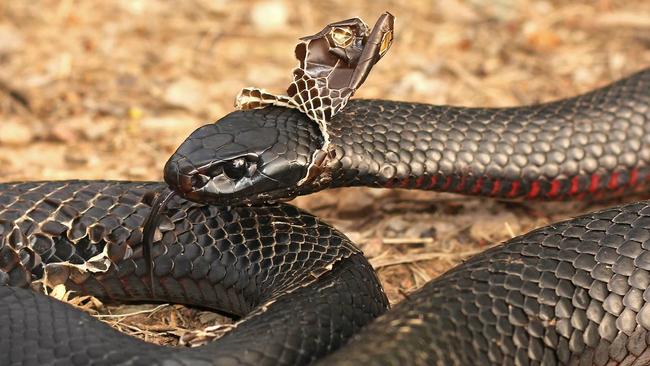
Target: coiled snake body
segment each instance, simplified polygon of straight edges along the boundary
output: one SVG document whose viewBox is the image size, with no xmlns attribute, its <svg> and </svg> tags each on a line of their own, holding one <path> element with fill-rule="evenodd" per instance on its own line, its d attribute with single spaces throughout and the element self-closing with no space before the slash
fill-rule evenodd
<svg viewBox="0 0 650 366">
<path fill-rule="evenodd" d="M 184 200 L 172 201 L 159 227 L 159 238 L 155 243 L 155 296 L 149 286 L 147 268 L 141 254 L 142 225 L 149 211 L 149 195 L 166 187 L 159 183 L 69 181 L 0 184 L 0 282 L 0 338 L 1 364 L 32 365 L 102 365 L 222 365 L 307 364 L 338 347 L 355 332 L 386 309 L 387 301 L 374 273 L 363 256 L 342 234 L 292 206 L 282 205 L 227 210 L 192 204 Z M 196 349 L 175 349 L 152 345 L 122 334 L 62 303 L 22 288 L 45 276 L 48 285 L 65 284 L 67 289 L 114 300 L 160 300 L 205 306 L 247 318 L 234 330 L 218 341 Z M 111 265 L 104 265 L 103 258 L 109 258 Z"/>
<path fill-rule="evenodd" d="M 160 218 L 152 245 L 154 279 L 150 283 L 142 248 L 144 225 L 154 193 L 167 189 L 162 183 L 71 181 L 0 184 L 0 284 L 0 364 L 126 364 L 133 365 L 218 364 L 380 364 L 647 365 L 650 359 L 650 225 L 650 201 L 612 208 L 538 229 L 482 253 L 431 282 L 383 316 L 388 304 L 376 277 L 362 254 L 340 233 L 310 215 L 288 205 L 212 206 L 174 198 Z M 297 110 L 275 107 L 235 112 L 194 132 L 165 165 L 165 181 L 182 196 L 194 201 L 227 204 L 279 200 L 333 186 L 361 185 L 441 190 L 508 198 L 563 198 L 618 194 L 647 187 L 650 164 L 650 70 L 645 70 L 604 88 L 573 98 L 543 105 L 498 109 L 447 107 L 385 101 L 352 101 L 325 125 L 326 131 Z M 235 329 L 218 341 L 197 349 L 176 349 L 153 346 L 121 334 L 66 305 L 25 289 L 35 280 L 110 299 L 171 301 L 206 306 L 244 317 Z"/>
</svg>

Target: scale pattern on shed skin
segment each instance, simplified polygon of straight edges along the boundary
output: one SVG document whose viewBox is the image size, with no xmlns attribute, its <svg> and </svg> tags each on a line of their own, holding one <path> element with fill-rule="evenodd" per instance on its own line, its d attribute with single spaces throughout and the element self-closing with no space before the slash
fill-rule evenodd
<svg viewBox="0 0 650 366">
<path fill-rule="evenodd" d="M 343 235 L 309 215 L 289 205 L 283 205 L 225 210 L 191 203 L 178 199 L 171 203 L 161 222 L 153 248 L 156 297 L 151 293 L 141 251 L 142 225 L 149 211 L 153 192 L 163 190 L 166 185 L 158 183 L 84 181 L 0 184 L 0 281 L 7 286 L 0 286 L 0 352 L 8 356 L 11 364 L 86 364 L 93 362 L 113 365 L 190 364 L 296 365 L 307 364 L 338 347 L 358 329 L 386 310 L 387 300 L 372 269 L 362 255 Z M 205 306 L 246 317 L 236 328 L 218 341 L 197 349 L 171 349 L 147 344 L 115 331 L 66 305 L 30 291 L 14 287 L 27 287 L 30 281 L 41 279 L 45 272 L 50 283 L 63 283 L 71 290 L 115 300 L 160 300 Z M 75 268 L 105 251 L 114 264 L 107 271 L 92 273 Z"/>
<path fill-rule="evenodd" d="M 646 69 L 614 83 L 581 96 L 538 105 L 507 108 L 472 108 L 374 100 L 353 100 L 328 123 L 329 149 L 323 163 L 313 162 L 310 156 L 323 145 L 317 138 L 306 138 L 310 120 L 298 111 L 277 107 L 231 113 L 214 124 L 201 127 L 212 134 L 193 133 L 170 159 L 165 169 L 165 180 L 177 191 L 191 200 L 224 204 L 238 204 L 283 199 L 332 187 L 362 186 L 435 190 L 505 198 L 552 199 L 609 196 L 647 187 L 650 176 L 650 69 Z M 211 178 L 211 172 L 198 167 L 228 160 L 234 144 L 230 143 L 241 132 L 255 129 L 278 130 L 278 135 L 294 137 L 294 140 L 278 139 L 266 142 L 266 159 L 275 162 L 272 171 L 292 172 L 278 182 L 266 183 L 263 176 L 257 176 L 255 182 L 241 190 L 233 183 L 233 188 L 210 192 L 210 186 L 191 185 L 191 176 L 199 172 Z M 298 187 L 298 183 L 306 174 L 305 162 L 322 165 L 319 174 Z M 241 152 L 254 142 L 239 138 L 236 145 Z M 299 153 L 300 160 L 294 159 L 284 152 Z M 263 163 L 257 171 L 269 175 Z M 306 141 L 308 154 L 301 152 Z"/>
<path fill-rule="evenodd" d="M 535 230 L 478 255 L 428 284 L 354 336 L 347 346 L 325 360 L 321 364 L 344 365 L 596 365 L 646 365 L 650 363 L 650 289 L 650 200 L 609 209 Z"/>
</svg>

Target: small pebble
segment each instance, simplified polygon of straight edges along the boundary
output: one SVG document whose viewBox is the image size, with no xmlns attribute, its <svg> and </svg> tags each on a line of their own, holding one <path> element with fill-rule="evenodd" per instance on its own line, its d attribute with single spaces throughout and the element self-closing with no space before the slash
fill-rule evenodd
<svg viewBox="0 0 650 366">
<path fill-rule="evenodd" d="M 272 31 L 281 31 L 287 27 L 288 13 L 286 5 L 281 1 L 266 1 L 257 4 L 253 7 L 251 15 L 254 26 L 259 29 L 265 32 Z"/>
<path fill-rule="evenodd" d="M 5 23 L 5 24 L 0 25 L 0 54 L 7 54 L 13 52 L 20 51 L 24 46 L 24 37 L 23 33 L 16 28 Z"/>
<path fill-rule="evenodd" d="M 21 123 L 17 121 L 3 121 L 0 131 L 0 144 L 5 145 L 11 145 L 15 146 L 29 144 L 34 138 L 34 134 L 30 129 L 25 123 Z"/>
<path fill-rule="evenodd" d="M 510 238 L 520 233 L 521 227 L 518 219 L 513 213 L 507 212 L 494 215 L 483 214 L 479 214 L 474 217 L 474 221 L 470 228 L 469 233 L 472 238 L 479 241 L 484 241 L 488 243 L 496 243 Z"/>
<path fill-rule="evenodd" d="M 164 93 L 163 98 L 165 102 L 173 106 L 185 108 L 192 111 L 199 111 L 204 109 L 209 102 L 207 96 L 205 89 L 205 84 L 189 77 L 177 80 L 168 86 Z"/>
<path fill-rule="evenodd" d="M 170 115 L 150 117 L 146 117 L 140 120 L 139 124 L 142 129 L 147 131 L 147 133 L 153 133 L 179 137 L 180 140 L 186 137 L 193 131 L 202 124 L 202 122 L 189 116 L 174 114 L 176 115 Z"/>
</svg>

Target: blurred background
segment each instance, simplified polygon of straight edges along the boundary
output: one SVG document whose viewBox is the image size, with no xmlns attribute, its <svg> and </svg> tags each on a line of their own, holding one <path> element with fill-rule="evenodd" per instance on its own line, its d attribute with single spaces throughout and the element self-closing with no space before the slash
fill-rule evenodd
<svg viewBox="0 0 650 366">
<path fill-rule="evenodd" d="M 645 0 L 547 1 L 538 0 L 334 1 L 120 0 L 113 1 L 35 0 L 0 1 L 0 181 L 67 179 L 160 180 L 165 160 L 191 131 L 203 124 L 213 122 L 232 110 L 234 97 L 243 86 L 255 86 L 279 93 L 285 90 L 296 62 L 292 54 L 297 38 L 317 32 L 327 23 L 360 15 L 370 25 L 386 9 L 397 17 L 394 46 L 355 96 L 471 106 L 504 106 L 541 102 L 585 92 L 650 65 L 650 2 Z M 296 199 L 296 203 L 329 221 L 357 241 L 379 272 L 391 301 L 396 302 L 415 289 L 468 256 L 498 242 L 547 223 L 608 204 L 562 203 L 513 203 L 435 193 L 348 189 Z M 178 306 L 157 316 L 158 324 L 134 325 L 135 333 L 151 338 L 156 327 L 170 334 L 162 341 L 173 342 L 179 330 L 188 324 Z"/>
</svg>

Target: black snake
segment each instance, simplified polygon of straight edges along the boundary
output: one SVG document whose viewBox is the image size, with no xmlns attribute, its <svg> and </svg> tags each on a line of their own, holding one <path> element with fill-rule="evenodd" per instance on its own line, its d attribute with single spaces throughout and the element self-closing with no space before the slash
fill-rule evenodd
<svg viewBox="0 0 650 366">
<path fill-rule="evenodd" d="M 0 284 L 0 338 L 1 364 L 220 364 L 304 364 L 316 361 L 320 364 L 461 364 L 547 364 L 644 365 L 650 363 L 650 295 L 644 294 L 650 283 L 650 202 L 640 202 L 601 211 L 532 231 L 472 258 L 427 285 L 374 321 L 387 307 L 387 301 L 368 262 L 342 234 L 308 214 L 283 203 L 241 207 L 234 204 L 276 201 L 330 187 L 357 185 L 429 189 L 510 198 L 590 198 L 647 188 L 650 164 L 650 69 L 588 94 L 552 103 L 515 108 L 489 109 L 438 106 L 386 101 L 354 100 L 323 125 L 314 123 L 298 110 L 274 106 L 233 113 L 192 133 L 165 166 L 165 181 L 185 199 L 236 206 L 209 206 L 174 197 L 160 215 L 152 244 L 153 278 L 143 257 L 143 227 L 155 193 L 167 189 L 160 183 L 81 181 L 0 184 Z M 244 317 L 236 328 L 218 341 L 196 349 L 173 349 L 151 345 L 121 334 L 66 305 L 25 289 L 33 280 L 65 284 L 68 289 L 119 300 L 162 300 L 206 306 Z"/>
</svg>

